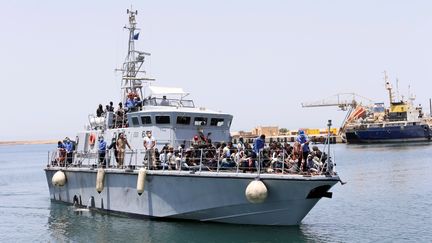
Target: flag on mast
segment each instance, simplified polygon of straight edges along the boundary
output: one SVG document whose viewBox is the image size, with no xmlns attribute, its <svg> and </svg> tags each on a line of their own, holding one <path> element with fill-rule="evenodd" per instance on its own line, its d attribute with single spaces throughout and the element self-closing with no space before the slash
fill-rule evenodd
<svg viewBox="0 0 432 243">
<path fill-rule="evenodd" d="M 138 40 L 139 36 L 140 33 L 138 33 L 134 35 L 133 38 L 134 40 Z"/>
</svg>

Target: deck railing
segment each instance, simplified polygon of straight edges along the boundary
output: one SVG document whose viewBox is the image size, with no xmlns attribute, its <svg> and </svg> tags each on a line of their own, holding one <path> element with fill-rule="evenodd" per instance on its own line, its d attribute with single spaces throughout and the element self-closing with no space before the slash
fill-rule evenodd
<svg viewBox="0 0 432 243">
<path fill-rule="evenodd" d="M 105 153 L 99 152 L 88 152 L 78 151 L 68 154 L 60 150 L 52 151 L 48 157 L 48 167 L 70 167 L 93 168 L 107 168 L 123 170 L 126 169 L 138 169 L 144 167 L 150 170 L 157 170 L 161 171 L 170 170 L 187 170 L 195 172 L 209 171 L 218 172 L 228 172 L 243 173 L 247 172 L 258 173 L 296 174 L 313 175 L 324 174 L 327 170 L 327 163 L 331 158 L 324 157 L 325 153 L 321 154 L 320 158 L 314 154 L 305 160 L 301 158 L 301 155 L 284 149 L 267 149 L 261 150 L 258 154 L 249 149 L 241 150 L 213 149 L 198 148 L 192 149 L 173 149 L 169 148 L 156 155 L 155 150 L 136 149 L 130 150 L 126 150 L 123 155 L 113 149 L 106 150 Z M 122 155 L 124 159 L 123 165 L 118 163 Z"/>
</svg>

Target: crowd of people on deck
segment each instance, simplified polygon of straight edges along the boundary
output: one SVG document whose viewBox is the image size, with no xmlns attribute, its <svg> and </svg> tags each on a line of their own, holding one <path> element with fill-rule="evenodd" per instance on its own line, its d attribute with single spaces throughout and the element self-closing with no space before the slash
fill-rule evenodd
<svg viewBox="0 0 432 243">
<path fill-rule="evenodd" d="M 53 162 L 57 165 L 60 166 L 67 166 L 72 164 L 73 160 L 73 154 L 76 149 L 77 141 L 74 141 L 67 137 L 62 141 L 58 141 L 57 144 L 57 152 L 56 157 Z"/>
<path fill-rule="evenodd" d="M 146 131 L 146 136 L 143 140 L 143 147 L 138 149 L 144 150 L 144 165 L 152 169 L 183 170 L 192 169 L 211 170 L 239 170 L 245 172 L 258 170 L 270 173 L 275 172 L 316 174 L 326 170 L 327 154 L 324 153 L 315 145 L 310 148 L 310 142 L 306 134 L 300 130 L 297 139 L 292 145 L 289 143 L 271 142 L 267 144 L 265 140 L 265 135 L 262 135 L 254 140 L 253 144 L 246 142 L 240 137 L 237 144 L 230 142 L 213 143 L 209 137 L 211 133 L 206 136 L 201 130 L 193 138 L 190 146 L 186 146 L 187 140 L 176 148 L 169 144 L 165 144 L 160 151 L 156 147 L 156 140 L 153 136 L 151 131 Z M 126 147 L 131 150 L 132 149 L 124 133 L 119 133 L 119 135 L 113 138 L 110 143 L 105 142 L 103 135 L 99 137 L 97 145 L 98 161 L 99 165 L 103 167 L 111 167 L 124 168 Z M 67 137 L 62 141 L 58 141 L 57 149 L 57 153 L 54 163 L 59 166 L 70 166 L 73 162 L 73 154 L 76 149 L 77 141 L 72 141 Z"/>
<path fill-rule="evenodd" d="M 194 136 L 190 147 L 186 147 L 187 141 L 175 148 L 169 144 L 165 144 L 160 151 L 156 147 L 156 140 L 153 136 L 151 131 L 147 131 L 146 136 L 143 140 L 144 159 L 143 163 L 151 169 L 184 170 L 198 168 L 202 170 L 228 170 L 237 169 L 245 172 L 258 170 L 270 173 L 274 172 L 315 174 L 325 171 L 327 155 L 313 145 L 311 150 L 309 145 L 310 141 L 303 131 L 299 131 L 299 135 L 293 144 L 288 143 L 272 142 L 266 144 L 264 134 L 256 139 L 253 144 L 244 142 L 243 138 L 239 138 L 238 143 L 234 144 L 231 142 L 213 143 L 209 137 L 211 133 L 206 136 L 201 132 Z M 126 147 L 132 151 L 124 133 L 120 133 L 118 136 L 113 138 L 109 144 L 105 141 L 103 136 L 99 136 L 97 145 L 98 157 L 98 163 L 103 167 L 112 166 L 110 167 L 124 168 Z M 73 160 L 73 153 L 76 149 L 77 141 L 72 141 L 67 137 L 62 141 L 58 141 L 57 154 L 55 161 L 56 165 L 61 166 L 68 166 L 72 164 Z M 116 163 L 110 162 L 113 156 Z M 113 154 L 108 152 L 113 150 Z"/>
<path fill-rule="evenodd" d="M 126 117 L 126 113 L 128 112 L 137 111 L 139 108 L 140 110 L 141 102 L 136 102 L 137 98 L 137 97 L 133 98 L 128 98 L 127 102 L 126 103 L 126 108 L 123 107 L 123 103 L 119 102 L 118 106 L 115 110 L 113 104 L 112 100 L 108 105 L 106 105 L 104 109 L 101 103 L 100 103 L 96 111 L 96 117 L 106 117 L 106 115 L 110 112 L 114 113 L 113 114 L 113 126 L 110 128 L 120 128 L 127 127 Z"/>
<path fill-rule="evenodd" d="M 325 171 L 327 155 L 314 146 L 310 149 L 308 137 L 301 130 L 294 144 L 287 143 L 273 142 L 266 144 L 264 134 L 256 139 L 253 144 L 245 142 L 241 137 L 236 145 L 231 142 L 213 143 L 209 137 L 210 133 L 206 136 L 201 132 L 194 136 L 192 140 L 191 146 L 186 146 L 187 141 L 185 141 L 179 146 L 175 148 L 169 144 L 165 144 L 159 151 L 156 147 L 156 140 L 153 136 L 151 131 L 147 131 L 146 136 L 143 140 L 143 148 L 137 148 L 143 150 L 144 158 L 143 164 L 151 169 L 182 170 L 198 169 L 211 171 L 216 170 L 239 170 L 245 172 L 252 172 L 258 170 L 269 173 L 292 173 L 315 174 Z M 104 167 L 108 165 L 112 167 L 123 168 L 127 165 L 125 158 L 126 147 L 132 150 L 124 134 L 121 132 L 117 138 L 113 138 L 110 144 L 105 143 L 103 136 L 99 137 L 98 150 L 98 160 L 100 165 Z M 116 163 L 110 158 L 114 157 Z M 109 154 L 109 149 L 114 152 Z M 113 161 L 108 164 L 107 161 Z"/>
<path fill-rule="evenodd" d="M 137 93 L 131 92 L 127 94 L 127 99 L 124 107 L 122 102 L 119 102 L 118 106 L 115 110 L 114 108 L 112 100 L 104 109 L 102 104 L 99 104 L 96 113 L 96 117 L 105 117 L 109 112 L 113 112 L 114 116 L 113 115 L 114 120 L 112 128 L 120 128 L 127 127 L 126 117 L 126 113 L 131 112 L 141 111 L 143 107 L 146 103 L 152 103 L 149 101 L 154 101 L 153 103 L 157 103 L 154 98 L 148 97 L 142 101 Z M 163 96 L 158 105 L 165 106 L 169 106 L 169 101 L 166 96 Z"/>
</svg>

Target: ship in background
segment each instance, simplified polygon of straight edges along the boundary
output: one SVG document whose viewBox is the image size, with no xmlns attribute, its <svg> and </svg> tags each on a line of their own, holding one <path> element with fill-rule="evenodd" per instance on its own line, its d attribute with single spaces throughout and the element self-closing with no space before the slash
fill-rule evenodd
<svg viewBox="0 0 432 243">
<path fill-rule="evenodd" d="M 390 106 L 387 108 L 383 102 L 375 103 L 369 99 L 352 93 L 352 100 L 341 100 L 339 95 L 337 101 L 333 102 L 323 101 L 301 105 L 305 107 L 337 106 L 343 110 L 349 110 L 339 130 L 339 134 L 348 144 L 377 143 L 423 142 L 431 140 L 432 134 L 431 128 L 432 124 L 431 116 L 424 114 L 421 104 L 417 106 L 414 104 L 415 96 L 410 93 L 406 101 L 403 96 L 395 95 L 393 88 L 388 79 L 387 73 L 385 71 L 385 86 L 388 93 Z M 357 101 L 361 98 L 373 104 L 367 104 Z"/>
</svg>

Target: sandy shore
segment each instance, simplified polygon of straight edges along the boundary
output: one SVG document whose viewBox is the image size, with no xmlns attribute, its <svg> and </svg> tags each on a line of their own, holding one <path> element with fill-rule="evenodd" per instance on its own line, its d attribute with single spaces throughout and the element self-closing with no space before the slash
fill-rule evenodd
<svg viewBox="0 0 432 243">
<path fill-rule="evenodd" d="M 0 145 L 28 145 L 45 144 L 56 144 L 57 142 L 57 140 L 27 140 L 23 141 L 0 141 Z"/>
</svg>

